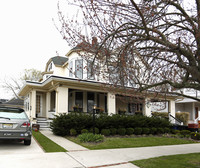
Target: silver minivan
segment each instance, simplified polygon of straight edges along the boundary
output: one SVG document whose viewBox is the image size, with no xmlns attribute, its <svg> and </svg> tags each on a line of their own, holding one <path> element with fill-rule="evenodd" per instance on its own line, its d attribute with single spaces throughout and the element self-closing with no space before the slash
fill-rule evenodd
<svg viewBox="0 0 200 168">
<path fill-rule="evenodd" d="M 31 143 L 31 134 L 32 136 L 31 128 L 31 124 L 29 119 L 24 110 L 19 108 L 4 107 L 0 107 L 0 139 L 11 139 L 22 140 L 24 141 L 24 145 L 30 145 Z"/>
</svg>

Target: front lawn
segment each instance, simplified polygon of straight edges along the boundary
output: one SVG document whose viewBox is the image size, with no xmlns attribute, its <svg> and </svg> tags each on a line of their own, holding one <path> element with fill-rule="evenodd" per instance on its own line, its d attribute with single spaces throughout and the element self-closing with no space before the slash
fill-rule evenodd
<svg viewBox="0 0 200 168">
<path fill-rule="evenodd" d="M 183 154 L 179 155 L 165 156 L 149 159 L 134 161 L 130 163 L 133 163 L 135 165 L 139 166 L 141 168 L 200 168 L 200 153 L 194 153 L 192 154 Z"/>
<path fill-rule="evenodd" d="M 66 150 L 54 142 L 52 141 L 48 138 L 38 131 L 39 132 L 32 131 L 32 133 L 34 137 L 36 140 L 44 150 L 46 152 L 66 152 Z"/>
<path fill-rule="evenodd" d="M 72 137 L 65 137 L 68 139 L 87 148 L 92 150 L 101 149 L 105 149 L 124 148 L 130 148 L 139 147 L 156 146 L 169 145 L 186 144 L 195 143 L 194 141 L 185 139 L 176 138 L 158 137 L 150 136 L 148 137 L 106 137 L 103 142 L 95 143 L 86 143 L 80 142 L 78 138 Z"/>
</svg>

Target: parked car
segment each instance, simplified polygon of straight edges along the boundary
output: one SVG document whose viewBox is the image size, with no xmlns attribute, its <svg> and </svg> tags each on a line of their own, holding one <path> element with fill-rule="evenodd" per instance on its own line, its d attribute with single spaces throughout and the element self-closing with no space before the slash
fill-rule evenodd
<svg viewBox="0 0 200 168">
<path fill-rule="evenodd" d="M 24 110 L 19 108 L 4 107 L 0 107 L 0 139 L 11 139 L 22 140 L 24 141 L 24 145 L 30 145 L 31 143 L 31 138 L 32 134 L 31 129 L 31 124 L 29 119 Z"/>
</svg>

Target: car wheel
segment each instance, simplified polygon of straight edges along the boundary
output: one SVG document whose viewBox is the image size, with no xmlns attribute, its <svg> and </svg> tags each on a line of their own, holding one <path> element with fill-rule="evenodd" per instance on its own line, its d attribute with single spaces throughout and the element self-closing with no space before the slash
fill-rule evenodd
<svg viewBox="0 0 200 168">
<path fill-rule="evenodd" d="M 31 144 L 31 140 L 24 140 L 24 145 L 30 145 Z"/>
</svg>

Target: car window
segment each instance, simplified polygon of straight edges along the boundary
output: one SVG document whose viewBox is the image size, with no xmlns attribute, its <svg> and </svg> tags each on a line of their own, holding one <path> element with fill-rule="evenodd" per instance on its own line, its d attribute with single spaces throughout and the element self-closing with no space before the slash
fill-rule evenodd
<svg viewBox="0 0 200 168">
<path fill-rule="evenodd" d="M 0 117 L 8 118 L 13 119 L 27 119 L 25 112 L 24 112 L 18 111 L 20 112 L 16 111 L 18 112 L 8 111 L 0 111 Z"/>
</svg>

